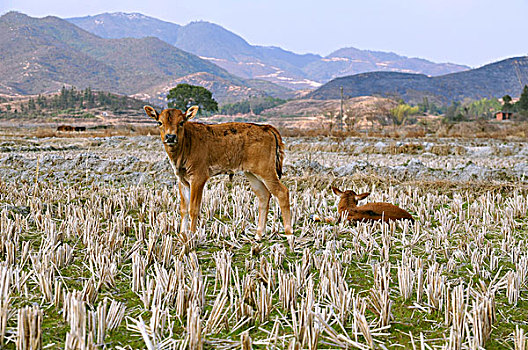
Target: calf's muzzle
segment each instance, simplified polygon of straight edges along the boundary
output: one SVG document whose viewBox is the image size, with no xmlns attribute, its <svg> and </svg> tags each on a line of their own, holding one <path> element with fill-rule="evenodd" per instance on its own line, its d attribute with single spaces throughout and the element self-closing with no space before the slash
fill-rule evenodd
<svg viewBox="0 0 528 350">
<path fill-rule="evenodd" d="M 177 135 L 175 134 L 166 134 L 165 137 L 164 142 L 169 144 L 176 143 L 177 141 Z"/>
</svg>

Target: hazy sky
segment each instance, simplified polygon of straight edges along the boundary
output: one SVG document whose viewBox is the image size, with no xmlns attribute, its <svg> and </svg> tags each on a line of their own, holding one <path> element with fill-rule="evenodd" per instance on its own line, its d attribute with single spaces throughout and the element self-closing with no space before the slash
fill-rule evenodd
<svg viewBox="0 0 528 350">
<path fill-rule="evenodd" d="M 240 35 L 252 44 L 277 46 L 299 53 L 313 52 L 325 55 L 339 48 L 350 46 L 358 48 L 394 52 L 408 56 L 424 58 L 439 62 L 451 62 L 465 64 L 475 67 L 507 57 L 528 54 L 528 0 L 363 0 L 195 0 L 191 1 L 159 0 L 0 0 L 0 15 L 12 9 L 37 17 L 52 15 L 63 17 L 72 17 L 98 14 L 104 12 L 137 12 L 182 25 L 197 20 L 214 22 Z"/>
</svg>

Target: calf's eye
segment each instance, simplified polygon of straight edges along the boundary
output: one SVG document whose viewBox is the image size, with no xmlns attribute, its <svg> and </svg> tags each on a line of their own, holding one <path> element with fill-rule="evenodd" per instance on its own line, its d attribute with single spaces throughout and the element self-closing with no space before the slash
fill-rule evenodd
<svg viewBox="0 0 528 350">
<path fill-rule="evenodd" d="M 158 122 L 160 121 L 157 122 L 158 126 L 162 126 L 162 122 Z"/>
<path fill-rule="evenodd" d="M 179 122 L 179 126 L 183 126 L 184 124 L 183 120 L 182 122 Z"/>
</svg>

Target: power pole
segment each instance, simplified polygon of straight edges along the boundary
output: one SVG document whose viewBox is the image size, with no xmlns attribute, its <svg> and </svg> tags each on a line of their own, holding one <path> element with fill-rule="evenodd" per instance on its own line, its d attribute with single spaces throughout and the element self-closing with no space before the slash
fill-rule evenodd
<svg viewBox="0 0 528 350">
<path fill-rule="evenodd" d="M 340 102 L 340 115 L 339 126 L 340 130 L 343 130 L 343 113 L 344 115 L 343 106 L 343 88 L 341 85 L 340 90 L 341 99 Z"/>
</svg>

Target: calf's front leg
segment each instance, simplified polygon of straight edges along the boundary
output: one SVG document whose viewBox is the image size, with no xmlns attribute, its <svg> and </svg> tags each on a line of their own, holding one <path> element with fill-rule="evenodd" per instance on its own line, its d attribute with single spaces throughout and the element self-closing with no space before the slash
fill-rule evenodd
<svg viewBox="0 0 528 350">
<path fill-rule="evenodd" d="M 189 215 L 190 193 L 190 188 L 189 183 L 185 184 L 178 180 L 178 186 L 180 197 L 180 211 L 181 217 L 180 228 L 180 232 L 185 232 L 188 228 Z"/>
<path fill-rule="evenodd" d="M 191 182 L 190 191 L 190 207 L 189 212 L 191 221 L 190 228 L 191 232 L 195 232 L 197 227 L 198 220 L 200 212 L 201 202 L 203 193 L 203 189 L 207 180 L 208 179 L 195 179 Z"/>
</svg>

